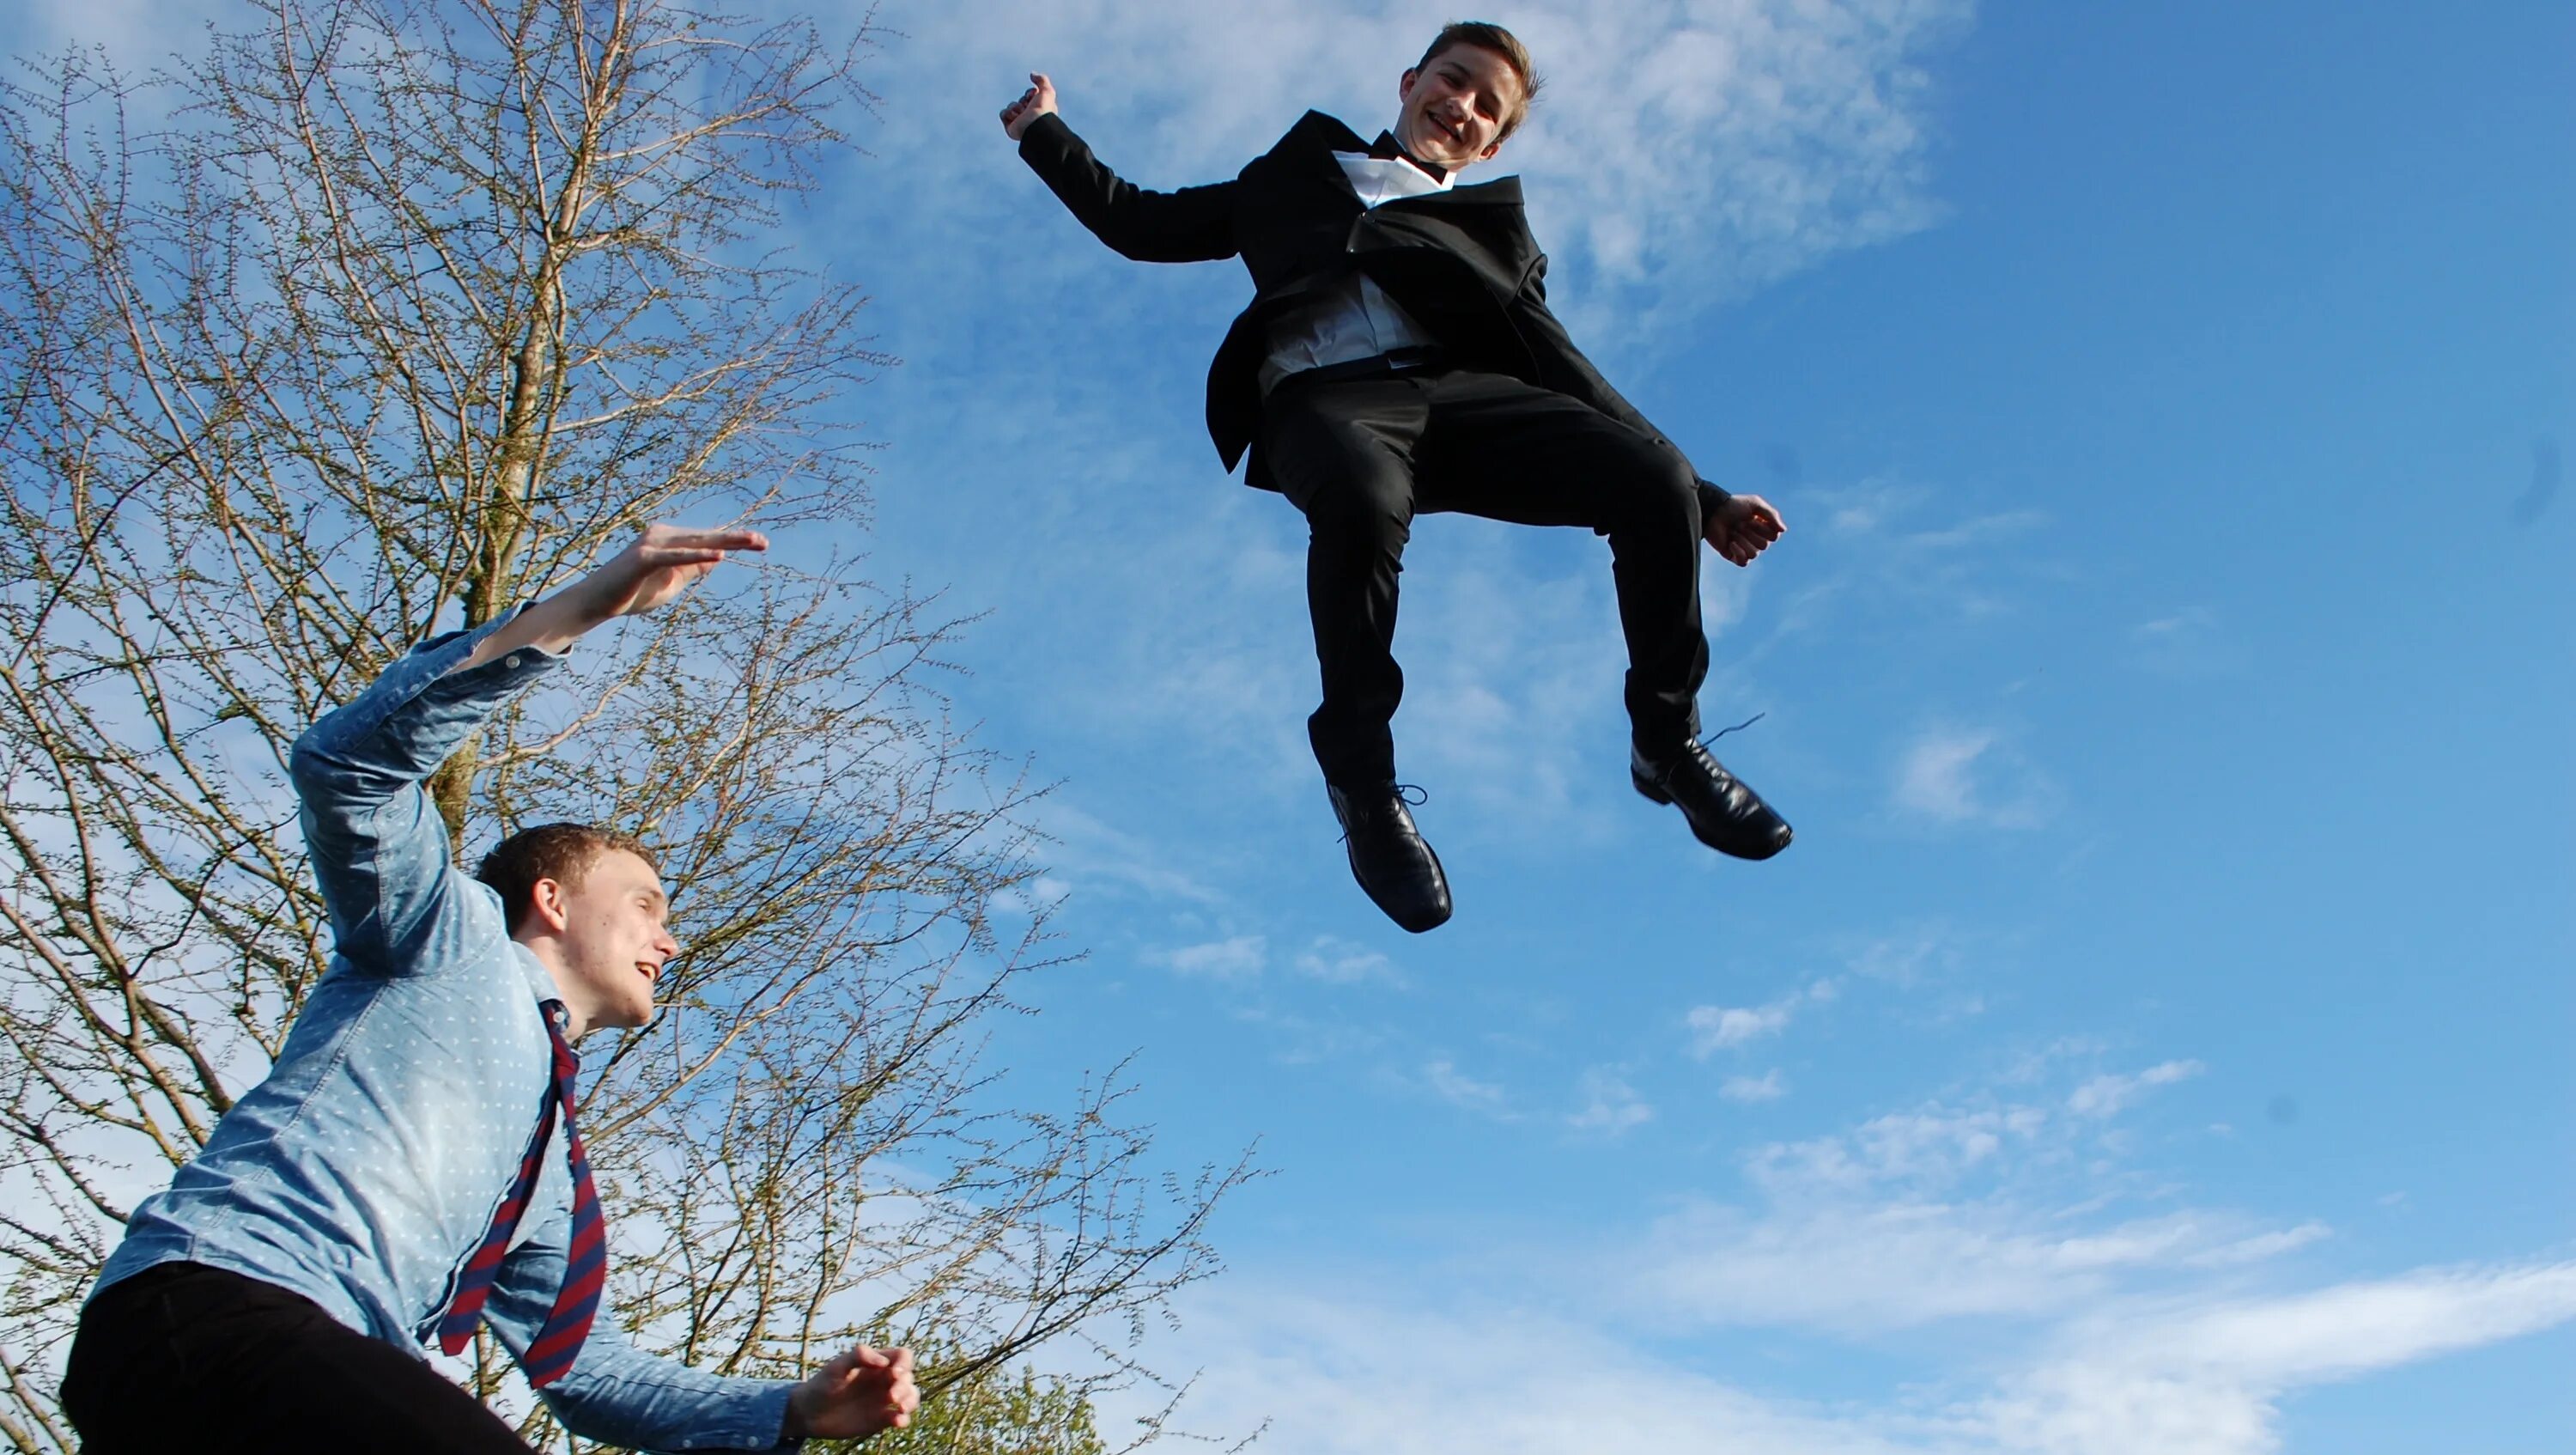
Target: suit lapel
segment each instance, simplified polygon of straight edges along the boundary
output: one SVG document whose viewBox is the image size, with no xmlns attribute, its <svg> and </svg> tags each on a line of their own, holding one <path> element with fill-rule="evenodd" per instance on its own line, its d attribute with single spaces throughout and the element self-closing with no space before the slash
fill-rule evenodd
<svg viewBox="0 0 2576 1455">
<path fill-rule="evenodd" d="M 1279 150 L 1296 152 L 1301 169 L 1347 193 L 1350 181 L 1333 154 L 1337 152 L 1368 153 L 1370 144 L 1339 119 L 1310 109 L 1282 140 Z M 1522 206 L 1521 178 L 1516 174 L 1477 184 L 1453 186 L 1443 190 L 1390 201 L 1383 206 L 1442 208 L 1492 206 Z"/>
<path fill-rule="evenodd" d="M 1300 167 L 1342 191 L 1349 192 L 1349 183 L 1334 155 L 1336 151 L 1366 152 L 1369 145 L 1341 121 L 1324 113 L 1309 110 L 1283 140 L 1282 150 L 1293 142 Z"/>
</svg>

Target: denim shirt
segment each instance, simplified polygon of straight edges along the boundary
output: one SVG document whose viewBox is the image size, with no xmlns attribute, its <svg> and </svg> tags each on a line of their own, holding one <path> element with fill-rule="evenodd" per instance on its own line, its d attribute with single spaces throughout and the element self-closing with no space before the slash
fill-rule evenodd
<svg viewBox="0 0 2576 1455">
<path fill-rule="evenodd" d="M 303 1295 L 353 1330 L 422 1351 L 513 1179 L 537 1125 L 551 1065 L 541 1003 L 559 996 L 548 970 L 508 936 L 499 896 L 455 867 L 446 826 L 421 784 L 502 703 L 561 659 L 530 648 L 457 672 L 495 623 L 423 644 L 356 699 L 312 725 L 289 758 L 310 854 L 336 936 L 334 959 L 310 993 L 267 1077 L 227 1111 L 198 1157 L 134 1210 L 97 1287 L 174 1260 L 221 1268 Z M 790 1383 L 709 1375 L 637 1350 L 602 1312 L 569 1372 L 541 1393 L 566 1428 L 590 1440 L 656 1450 L 780 1450 Z M 537 1336 L 560 1286 L 570 1228 L 570 1176 L 560 1127 L 484 1310 L 486 1322 L 515 1357 Z"/>
</svg>

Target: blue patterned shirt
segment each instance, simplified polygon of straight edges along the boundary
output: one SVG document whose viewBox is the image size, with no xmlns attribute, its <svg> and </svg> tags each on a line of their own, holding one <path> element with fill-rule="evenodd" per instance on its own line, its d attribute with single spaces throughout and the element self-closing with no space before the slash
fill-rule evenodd
<svg viewBox="0 0 2576 1455">
<path fill-rule="evenodd" d="M 227 1111 L 198 1157 L 134 1210 L 97 1287 L 174 1260 L 221 1268 L 301 1294 L 356 1331 L 422 1351 L 534 1136 L 551 1069 L 542 1003 L 559 996 L 548 970 L 508 936 L 499 896 L 455 867 L 446 826 L 421 784 L 505 699 L 542 676 L 561 658 L 526 648 L 468 671 L 456 670 L 499 622 L 423 644 L 356 699 L 312 725 L 289 759 L 310 853 L 336 936 L 334 960 L 310 992 L 269 1075 Z M 780 1449 L 790 1383 L 709 1375 L 639 1351 L 602 1317 L 568 1373 L 541 1393 L 566 1428 L 591 1440 L 657 1450 Z M 485 1309 L 485 1320 L 515 1356 L 537 1335 L 560 1286 L 570 1226 L 570 1176 L 560 1129 Z"/>
</svg>

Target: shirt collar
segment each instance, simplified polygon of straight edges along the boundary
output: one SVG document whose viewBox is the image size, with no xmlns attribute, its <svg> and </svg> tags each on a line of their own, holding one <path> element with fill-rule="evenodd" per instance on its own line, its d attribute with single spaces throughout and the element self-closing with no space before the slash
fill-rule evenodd
<svg viewBox="0 0 2576 1455">
<path fill-rule="evenodd" d="M 548 1002 L 562 1001 L 563 993 L 548 969 L 524 944 L 512 939 L 509 943 L 516 963 L 527 982 L 534 998 L 541 1007 Z"/>
<path fill-rule="evenodd" d="M 1422 161 L 1405 150 L 1390 131 L 1382 131 L 1377 139 L 1370 146 L 1368 155 L 1379 160 L 1401 160 L 1407 162 L 1436 181 L 1446 184 L 1452 176 L 1448 169 Z"/>
</svg>

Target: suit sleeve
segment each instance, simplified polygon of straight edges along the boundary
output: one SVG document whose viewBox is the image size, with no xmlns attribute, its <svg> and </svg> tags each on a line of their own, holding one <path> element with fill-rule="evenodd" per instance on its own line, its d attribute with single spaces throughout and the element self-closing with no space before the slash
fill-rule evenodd
<svg viewBox="0 0 2576 1455">
<path fill-rule="evenodd" d="M 1097 160 L 1087 145 L 1053 112 L 1039 117 L 1021 136 L 1020 155 L 1079 221 L 1111 248 L 1134 261 L 1179 262 L 1222 260 L 1238 252 L 1232 230 L 1232 182 L 1186 188 L 1169 193 L 1144 190 L 1121 178 Z"/>
<path fill-rule="evenodd" d="M 1546 257 L 1540 255 L 1512 308 L 1514 320 L 1542 367 L 1541 386 L 1577 399 L 1682 457 L 1682 452 L 1603 378 L 1577 347 L 1545 302 Z M 1727 501 L 1729 494 L 1703 478 L 1697 478 L 1703 516 Z"/>
</svg>

